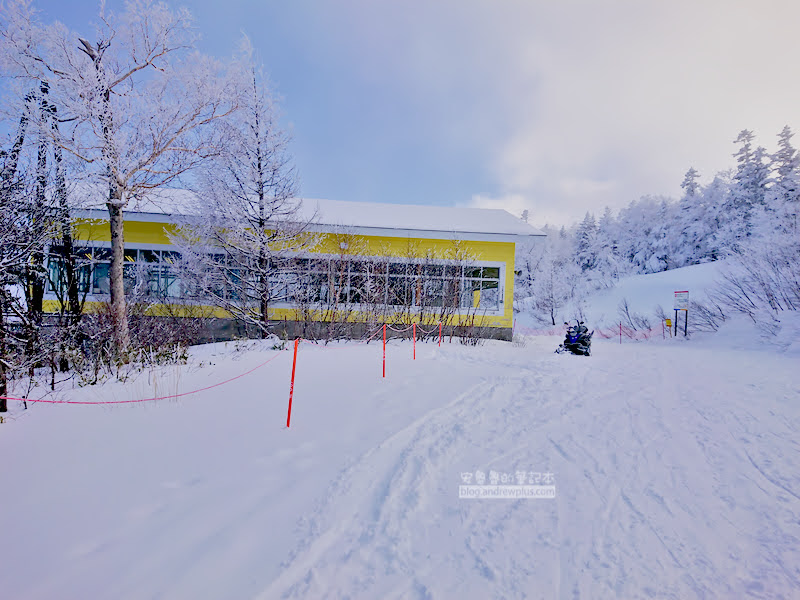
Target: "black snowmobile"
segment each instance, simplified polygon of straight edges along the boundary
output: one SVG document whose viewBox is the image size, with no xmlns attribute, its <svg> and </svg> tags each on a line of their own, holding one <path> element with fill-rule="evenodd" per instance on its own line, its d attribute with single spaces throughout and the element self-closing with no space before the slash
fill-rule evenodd
<svg viewBox="0 0 800 600">
<path fill-rule="evenodd" d="M 590 332 L 582 321 L 576 321 L 576 325 L 571 326 L 565 322 L 567 329 L 564 342 L 556 349 L 556 353 L 570 352 L 576 355 L 590 356 L 591 352 L 591 339 L 594 331 Z"/>
</svg>

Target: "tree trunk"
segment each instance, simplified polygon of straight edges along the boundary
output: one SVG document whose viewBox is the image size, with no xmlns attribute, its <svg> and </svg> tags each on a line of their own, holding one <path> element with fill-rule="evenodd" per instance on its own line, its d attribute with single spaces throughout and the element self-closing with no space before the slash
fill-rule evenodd
<svg viewBox="0 0 800 600">
<path fill-rule="evenodd" d="M 261 331 L 262 329 L 262 338 L 266 338 L 269 337 L 269 317 L 268 313 L 269 301 L 269 288 L 268 275 L 264 274 L 262 270 L 262 279 L 263 279 L 261 291 L 261 306 L 260 308 L 262 324 Z"/>
<path fill-rule="evenodd" d="M 123 210 L 119 203 L 119 195 L 118 188 L 112 184 L 111 201 L 107 203 L 110 219 L 111 247 L 110 284 L 111 310 L 113 333 L 113 338 L 116 354 L 120 356 L 124 355 L 130 347 L 130 337 L 128 324 L 123 272 L 124 250 L 124 225 Z"/>
<path fill-rule="evenodd" d="M 63 256 L 67 286 L 67 295 L 69 322 L 70 327 L 76 326 L 80 321 L 82 314 L 82 306 L 80 301 L 78 285 L 78 273 L 75 256 L 69 207 L 67 201 L 67 195 L 62 152 L 57 143 L 53 147 L 55 174 L 55 194 L 58 204 L 61 229 Z M 52 115 L 51 128 L 56 138 L 58 135 L 57 108 L 51 104 L 48 108 Z"/>
<path fill-rule="evenodd" d="M 7 412 L 7 401 L 4 397 L 8 395 L 7 388 L 7 377 L 4 362 L 6 351 L 4 322 L 5 298 L 0 292 L 0 413 Z"/>
</svg>

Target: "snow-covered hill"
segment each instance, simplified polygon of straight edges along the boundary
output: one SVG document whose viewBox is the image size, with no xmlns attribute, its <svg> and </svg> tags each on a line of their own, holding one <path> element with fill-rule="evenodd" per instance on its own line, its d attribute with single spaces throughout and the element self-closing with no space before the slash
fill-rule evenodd
<svg viewBox="0 0 800 600">
<path fill-rule="evenodd" d="M 620 308 L 623 301 L 627 301 L 630 312 L 646 317 L 655 323 L 658 323 L 657 315 L 660 307 L 667 315 L 673 315 L 674 291 L 689 291 L 689 300 L 701 302 L 706 301 L 706 291 L 719 281 L 725 261 L 718 261 L 652 274 L 627 276 L 620 279 L 614 287 L 597 291 L 588 298 L 579 298 L 577 304 L 572 303 L 564 307 L 559 315 L 560 319 L 574 319 L 581 310 L 586 321 L 596 327 L 612 327 L 621 321 Z M 527 328 L 541 328 L 542 324 L 535 321 L 530 314 L 523 312 L 516 315 L 517 324 Z"/>
<path fill-rule="evenodd" d="M 381 378 L 381 345 L 300 346 L 291 429 L 285 427 L 291 356 L 286 350 L 257 370 L 226 385 L 176 400 L 115 406 L 35 405 L 23 412 L 17 405 L 0 429 L 0 579 L 3 598 L 697 598 L 790 598 L 800 596 L 800 384 L 796 355 L 751 343 L 752 330 L 738 326 L 717 338 L 638 341 L 596 340 L 592 358 L 555 355 L 556 337 L 529 337 L 525 346 L 492 341 L 483 346 L 419 344 L 415 361 L 410 343 L 394 341 L 388 346 L 386 379 Z M 67 400 L 130 400 L 200 388 L 248 371 L 276 353 L 260 342 L 196 347 L 189 365 L 146 371 L 128 382 L 63 391 L 58 397 Z M 552 475 L 557 497 L 532 499 L 459 499 L 459 485 L 479 472 L 511 478 Z M 626 294 L 649 304 L 663 293 L 631 280 Z M 696 287 L 659 280 L 670 304 L 672 289 Z"/>
</svg>

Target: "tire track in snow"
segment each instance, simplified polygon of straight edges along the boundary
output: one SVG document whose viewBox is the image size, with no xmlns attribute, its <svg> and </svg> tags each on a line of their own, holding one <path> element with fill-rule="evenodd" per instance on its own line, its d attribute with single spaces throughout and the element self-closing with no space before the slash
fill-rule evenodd
<svg viewBox="0 0 800 600">
<path fill-rule="evenodd" d="M 545 597 L 596 598 L 631 597 L 737 597 L 769 590 L 790 598 L 800 575 L 792 564 L 800 520 L 793 495 L 783 507 L 752 480 L 791 472 L 797 460 L 788 441 L 793 421 L 780 426 L 781 413 L 751 410 L 755 396 L 742 394 L 744 377 L 720 361 L 711 384 L 703 378 L 704 366 L 692 357 L 642 345 L 635 348 L 608 348 L 608 356 L 597 353 L 588 361 L 542 358 L 530 362 L 489 359 L 499 374 L 473 388 L 445 407 L 432 411 L 368 452 L 343 474 L 309 524 L 309 532 L 280 577 L 262 597 L 393 597 L 411 598 L 440 597 L 523 597 L 533 589 Z M 558 489 L 556 501 L 461 502 L 456 509 L 436 495 L 442 486 L 435 481 L 442 469 L 482 453 L 491 465 L 506 466 L 518 458 L 553 468 Z M 423 524 L 437 535 L 450 535 L 446 553 L 429 553 L 419 541 Z M 767 448 L 785 453 L 761 472 L 761 456 L 743 441 L 755 436 Z M 515 544 L 514 529 L 533 522 L 524 544 Z M 436 585 L 437 569 L 444 572 L 449 589 Z M 675 378 L 665 364 L 686 375 L 686 380 Z M 766 507 L 778 507 L 782 512 L 771 516 Z M 751 474 L 736 472 L 745 463 Z M 425 521 L 428 506 L 434 514 Z M 746 446 L 755 465 L 745 456 Z"/>
<path fill-rule="evenodd" d="M 343 471 L 326 495 L 325 500 L 309 521 L 307 534 L 279 576 L 259 598 L 337 597 L 341 595 L 365 593 L 379 579 L 397 572 L 413 579 L 412 551 L 404 525 L 425 501 L 424 479 L 447 457 L 452 455 L 464 432 L 464 425 L 480 418 L 479 404 L 492 394 L 496 384 L 484 381 L 472 387 L 448 405 L 432 410 L 361 456 L 354 464 Z M 412 587 L 418 596 L 425 597 L 424 586 L 413 580 Z"/>
</svg>

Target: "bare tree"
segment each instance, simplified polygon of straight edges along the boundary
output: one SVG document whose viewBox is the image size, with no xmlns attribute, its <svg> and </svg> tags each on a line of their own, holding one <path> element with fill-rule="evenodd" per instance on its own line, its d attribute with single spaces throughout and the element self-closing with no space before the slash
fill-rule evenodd
<svg viewBox="0 0 800 600">
<path fill-rule="evenodd" d="M 37 200 L 34 190 L 26 185 L 31 180 L 17 172 L 17 165 L 10 166 L 10 162 L 19 160 L 12 152 L 1 156 L 3 160 L 0 182 L 0 282 L 0 412 L 7 411 L 7 403 L 3 397 L 8 395 L 8 377 L 29 371 L 39 362 L 38 321 L 30 309 L 31 303 L 29 288 L 32 268 L 31 257 L 42 254 L 49 240 L 54 222 L 54 215 L 50 208 Z"/>
<path fill-rule="evenodd" d="M 255 65 L 249 43 L 245 39 L 248 89 L 241 99 L 242 109 L 217 128 L 226 141 L 225 147 L 201 174 L 195 216 L 182 224 L 172 241 L 182 250 L 181 276 L 191 293 L 222 308 L 239 320 L 256 328 L 265 336 L 270 332 L 269 306 L 275 300 L 285 298 L 295 287 L 292 273 L 286 269 L 291 254 L 315 244 L 316 236 L 308 229 L 314 215 L 301 215 L 301 203 L 297 198 L 297 176 L 288 151 L 288 137 L 276 124 L 276 108 L 261 70 Z"/>
<path fill-rule="evenodd" d="M 49 128 L 39 121 L 39 131 L 53 137 L 54 142 L 83 167 L 85 178 L 99 190 L 105 190 L 112 245 L 110 285 L 114 340 L 117 352 L 123 355 L 130 345 L 123 277 L 124 211 L 130 200 L 149 190 L 166 186 L 206 158 L 218 153 L 220 143 L 211 124 L 237 111 L 241 79 L 236 71 L 194 51 L 190 14 L 184 10 L 173 11 L 152 0 L 130 0 L 121 14 L 106 12 L 102 4 L 93 42 L 72 32 L 59 23 L 41 24 L 27 0 L 16 0 L 0 9 L 0 61 L 7 84 L 7 105 L 17 111 L 26 109 L 21 100 L 33 83 L 46 82 L 54 105 L 59 106 L 61 129 Z M 31 111 L 28 116 L 34 122 L 40 117 Z"/>
</svg>

